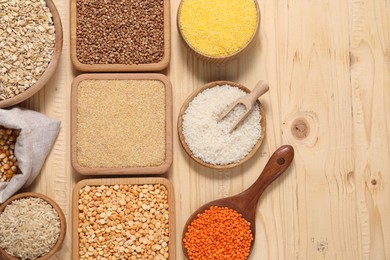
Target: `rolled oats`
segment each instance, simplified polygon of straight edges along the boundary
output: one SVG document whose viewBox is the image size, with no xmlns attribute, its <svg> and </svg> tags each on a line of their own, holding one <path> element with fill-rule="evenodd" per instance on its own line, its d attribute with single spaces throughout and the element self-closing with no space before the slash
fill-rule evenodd
<svg viewBox="0 0 390 260">
<path fill-rule="evenodd" d="M 53 55 L 55 46 L 55 28 L 51 13 L 44 0 L 0 0 L 0 96 L 0 100 L 8 99 L 21 93 L 33 85 L 42 76 L 49 64 Z"/>
</svg>

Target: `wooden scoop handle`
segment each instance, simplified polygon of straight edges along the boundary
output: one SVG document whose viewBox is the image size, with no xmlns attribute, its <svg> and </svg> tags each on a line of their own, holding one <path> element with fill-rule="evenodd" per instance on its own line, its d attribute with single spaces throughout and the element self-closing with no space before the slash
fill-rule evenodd
<svg viewBox="0 0 390 260">
<path fill-rule="evenodd" d="M 258 98 L 264 94 L 269 90 L 269 85 L 265 82 L 261 80 L 256 84 L 256 85 L 254 89 L 247 95 L 243 97 L 242 102 L 246 106 L 248 110 L 251 110 L 253 107 Z"/>
<path fill-rule="evenodd" d="M 248 215 L 254 217 L 258 200 L 266 188 L 276 179 L 288 168 L 292 161 L 294 156 L 294 150 L 292 146 L 288 145 L 284 145 L 277 149 L 270 158 L 258 179 L 247 189 L 241 193 L 235 196 L 235 204 L 241 204 L 241 209 L 249 214 Z"/>
</svg>

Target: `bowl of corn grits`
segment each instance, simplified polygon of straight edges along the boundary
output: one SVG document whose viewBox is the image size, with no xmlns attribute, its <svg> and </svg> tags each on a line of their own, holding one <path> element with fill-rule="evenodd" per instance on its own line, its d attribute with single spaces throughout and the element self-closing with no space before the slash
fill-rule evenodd
<svg viewBox="0 0 390 260">
<path fill-rule="evenodd" d="M 239 83 L 228 81 L 215 81 L 206 84 L 193 92 L 183 104 L 179 114 L 177 126 L 180 143 L 187 154 L 194 160 L 200 164 L 207 167 L 217 169 L 227 169 L 235 167 L 242 164 L 248 160 L 254 155 L 261 145 L 265 135 L 266 123 L 264 107 L 258 99 L 255 106 L 246 119 L 241 122 L 234 131 L 229 132 L 232 126 L 245 111 L 244 107 L 238 106 L 222 120 L 217 119 L 221 112 L 231 105 L 234 101 L 252 91 Z"/>
<path fill-rule="evenodd" d="M 55 201 L 43 194 L 32 192 L 24 192 L 13 196 L 0 205 L 0 259 L 44 259 L 48 259 L 58 251 L 61 247 L 66 234 L 66 221 L 62 210 Z"/>
<path fill-rule="evenodd" d="M 220 63 L 228 61 L 236 58 L 250 48 L 255 39 L 260 23 L 260 10 L 256 0 L 229 0 L 225 1 L 215 0 L 182 0 L 179 6 L 177 17 L 177 24 L 179 33 L 185 44 L 195 55 L 209 62 Z"/>
</svg>

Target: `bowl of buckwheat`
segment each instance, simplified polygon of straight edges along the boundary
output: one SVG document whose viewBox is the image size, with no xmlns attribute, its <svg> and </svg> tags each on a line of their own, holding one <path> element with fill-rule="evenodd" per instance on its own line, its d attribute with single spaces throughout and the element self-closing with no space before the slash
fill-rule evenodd
<svg viewBox="0 0 390 260">
<path fill-rule="evenodd" d="M 49 80 L 53 76 L 59 61 L 61 53 L 63 41 L 63 36 L 61 20 L 57 10 L 52 0 L 39 1 L 37 0 L 32 1 L 15 0 L 11 1 L 0 1 L 0 8 L 5 15 L 0 15 L 0 108 L 9 107 L 19 103 L 29 98 L 41 89 Z"/>
</svg>

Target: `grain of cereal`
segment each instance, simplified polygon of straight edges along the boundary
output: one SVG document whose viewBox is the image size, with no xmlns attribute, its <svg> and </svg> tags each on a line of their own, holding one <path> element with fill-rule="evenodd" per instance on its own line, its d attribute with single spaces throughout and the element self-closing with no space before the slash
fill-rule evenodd
<svg viewBox="0 0 390 260">
<path fill-rule="evenodd" d="M 31 197 L 14 200 L 11 204 L 7 205 L 2 213 L 0 213 L 0 247 L 4 249 L 7 253 L 17 257 L 23 260 L 28 260 L 35 259 L 48 253 L 54 246 L 57 242 L 60 235 L 60 229 L 61 225 L 59 216 L 55 209 L 47 202 L 41 198 Z"/>
<path fill-rule="evenodd" d="M 245 107 L 241 105 L 238 106 L 221 121 L 218 120 L 218 115 L 227 107 L 239 98 L 247 94 L 246 92 L 236 87 L 228 85 L 223 85 L 206 89 L 197 95 L 190 103 L 183 116 L 183 133 L 185 141 L 189 148 L 195 156 L 208 163 L 216 165 L 224 165 L 238 162 L 243 159 L 252 149 L 260 138 L 262 130 L 260 122 L 261 116 L 259 106 L 256 104 L 245 120 L 231 133 L 229 133 L 230 128 L 245 111 Z"/>
<path fill-rule="evenodd" d="M 220 57 L 232 55 L 242 49 L 248 43 L 255 33 L 258 18 L 256 6 L 253 0 L 183 0 L 178 16 L 179 24 L 183 37 L 189 45 L 202 54 L 213 57 Z"/>
<path fill-rule="evenodd" d="M 132 1 L 124 0 L 77 0 L 76 51 L 76 55 L 79 61 L 84 64 L 147 64 L 160 62 L 164 55 L 164 0 L 136 0 Z"/>
<path fill-rule="evenodd" d="M 25 91 L 37 82 L 47 68 L 53 56 L 55 45 L 55 29 L 52 15 L 44 0 L 1 0 L 0 5 L 0 101 L 11 98 Z"/>
<path fill-rule="evenodd" d="M 10 181 L 14 175 L 20 173 L 17 158 L 15 154 L 15 146 L 17 138 L 20 134 L 20 130 L 7 128 L 0 126 L 0 183 Z"/>
<path fill-rule="evenodd" d="M 165 125 L 166 112 L 165 107 L 165 84 L 158 80 L 82 80 L 78 86 L 77 109 L 77 159 L 80 165 L 87 167 L 133 167 L 156 166 L 161 165 L 165 159 L 166 136 Z"/>
</svg>

